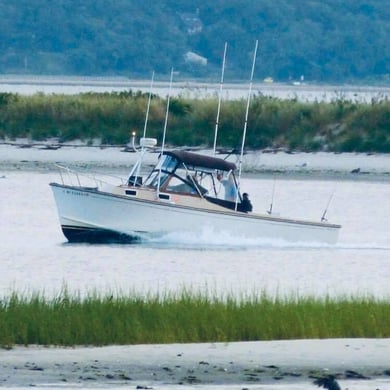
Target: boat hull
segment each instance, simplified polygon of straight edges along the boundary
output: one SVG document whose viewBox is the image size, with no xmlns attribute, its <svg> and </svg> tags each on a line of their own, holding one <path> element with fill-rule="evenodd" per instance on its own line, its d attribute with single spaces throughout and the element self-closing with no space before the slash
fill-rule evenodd
<svg viewBox="0 0 390 390">
<path fill-rule="evenodd" d="M 146 237 L 157 237 L 174 232 L 186 232 L 199 234 L 206 229 L 215 232 L 226 232 L 229 236 L 236 237 L 278 240 L 290 242 L 315 242 L 333 244 L 337 241 L 340 226 L 327 223 L 321 223 L 274 217 L 252 213 L 243 213 L 234 211 L 213 209 L 205 207 L 196 207 L 158 200 L 142 199 L 97 190 L 85 187 L 70 186 L 54 183 L 50 183 L 56 203 L 63 233 L 69 242 L 89 242 L 93 243 L 104 242 L 134 243 Z M 208 203 L 206 199 L 200 199 L 203 204 Z"/>
<path fill-rule="evenodd" d="M 86 243 L 97 244 L 101 243 L 124 244 L 132 244 L 140 242 L 140 237 L 134 235 L 130 235 L 106 229 L 79 226 L 69 225 L 61 225 L 62 232 L 69 242 L 76 243 Z"/>
</svg>

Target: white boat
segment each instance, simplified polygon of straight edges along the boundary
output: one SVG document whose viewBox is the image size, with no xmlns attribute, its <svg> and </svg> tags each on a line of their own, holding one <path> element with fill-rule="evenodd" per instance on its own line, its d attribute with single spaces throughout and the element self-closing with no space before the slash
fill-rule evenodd
<svg viewBox="0 0 390 390">
<path fill-rule="evenodd" d="M 63 233 L 70 242 L 130 242 L 137 241 L 150 237 L 163 237 L 169 233 L 182 232 L 198 235 L 205 231 L 223 232 L 233 237 L 279 240 L 290 242 L 315 242 L 333 244 L 337 241 L 340 225 L 328 223 L 323 216 L 321 222 L 284 218 L 267 213 L 261 214 L 252 212 L 252 206 L 245 194 L 240 193 L 241 162 L 244 148 L 248 114 L 258 42 L 256 40 L 247 105 L 240 161 L 237 181 L 236 176 L 237 168 L 235 164 L 224 159 L 183 151 L 164 151 L 169 108 L 170 92 L 168 96 L 161 154 L 157 164 L 144 181 L 139 174 L 143 156 L 147 148 L 154 147 L 156 140 L 145 137 L 154 75 L 153 75 L 147 110 L 143 137 L 140 142 L 141 154 L 127 181 L 119 185 L 110 185 L 99 180 L 93 185 L 82 185 L 78 174 L 77 184 L 51 183 Z M 216 145 L 221 97 L 220 91 L 214 142 L 214 155 Z M 226 50 L 225 44 L 221 81 L 222 87 Z M 170 82 L 171 91 L 173 72 L 172 67 Z M 133 133 L 132 143 L 134 151 L 134 137 Z"/>
<path fill-rule="evenodd" d="M 50 183 L 55 198 L 62 230 L 69 242 L 88 242 L 92 243 L 111 242 L 127 243 L 166 235 L 175 232 L 187 232 L 194 235 L 199 235 L 205 231 L 224 232 L 233 237 L 253 238 L 261 240 L 268 239 L 282 240 L 287 242 L 318 243 L 335 244 L 341 225 L 328 223 L 325 219 L 321 222 L 285 218 L 266 213 L 260 214 L 251 211 L 251 207 L 240 192 L 236 176 L 236 165 L 223 159 L 180 150 L 163 151 L 154 169 L 142 180 L 134 168 L 128 180 L 115 186 L 102 181 L 95 181 L 94 185 L 83 185 L 78 174 L 76 183 L 67 183 L 65 179 L 72 172 L 67 169 L 67 175 L 61 175 L 62 183 Z M 227 200 L 229 193 L 222 185 L 228 182 L 232 185 L 235 196 Z"/>
</svg>

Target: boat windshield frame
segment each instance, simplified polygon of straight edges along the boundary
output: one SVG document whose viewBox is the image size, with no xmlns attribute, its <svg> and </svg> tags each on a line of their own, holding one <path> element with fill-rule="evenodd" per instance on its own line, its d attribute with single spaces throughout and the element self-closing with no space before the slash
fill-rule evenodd
<svg viewBox="0 0 390 390">
<path fill-rule="evenodd" d="M 219 174 L 223 173 L 234 176 L 235 164 L 222 159 L 197 154 L 184 151 L 166 151 L 160 157 L 159 161 L 144 182 L 144 186 L 155 189 L 160 187 L 160 191 L 174 192 L 201 197 L 208 196 L 217 197 L 219 184 L 217 178 Z M 206 186 L 202 185 L 205 181 L 209 184 Z M 234 180 L 235 185 L 237 186 L 236 180 Z"/>
</svg>

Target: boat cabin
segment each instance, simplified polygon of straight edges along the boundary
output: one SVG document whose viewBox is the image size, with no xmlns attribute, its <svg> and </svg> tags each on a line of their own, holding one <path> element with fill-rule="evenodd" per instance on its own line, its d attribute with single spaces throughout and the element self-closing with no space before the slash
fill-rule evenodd
<svg viewBox="0 0 390 390">
<path fill-rule="evenodd" d="M 246 212 L 251 211 L 243 200 L 238 188 L 238 184 L 235 175 L 236 166 L 235 164 L 219 158 L 211 157 L 184 151 L 165 151 L 155 167 L 142 185 L 147 187 L 152 188 L 159 192 L 169 193 L 173 193 L 179 196 L 192 196 L 206 199 L 208 201 L 229 209 Z"/>
</svg>

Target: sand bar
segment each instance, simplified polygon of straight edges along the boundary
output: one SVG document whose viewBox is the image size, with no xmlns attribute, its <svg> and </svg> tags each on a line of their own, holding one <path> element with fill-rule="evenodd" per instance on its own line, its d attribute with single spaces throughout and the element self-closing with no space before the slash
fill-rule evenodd
<svg viewBox="0 0 390 390">
<path fill-rule="evenodd" d="M 321 340 L 264 341 L 250 342 L 121 346 L 67 348 L 34 346 L 26 347 L 16 347 L 10 350 L 0 350 L 0 386 L 29 386 L 63 384 L 76 384 L 83 386 L 88 384 L 99 385 L 157 386 L 162 384 L 181 385 L 203 384 L 222 385 L 266 383 L 312 383 L 314 377 L 326 374 L 337 374 L 340 380 L 357 380 L 369 383 L 379 379 L 390 388 L 390 339 L 329 339 Z"/>
<path fill-rule="evenodd" d="M 289 153 L 282 151 L 266 151 L 250 151 L 243 157 L 243 173 L 247 175 L 252 174 L 295 176 L 303 177 L 334 178 L 357 180 L 390 180 L 390 154 L 382 154 L 344 153 L 340 154 L 320 152 L 316 153 Z M 39 171 L 46 172 L 56 170 L 55 164 L 65 165 L 77 169 L 112 172 L 128 173 L 138 157 L 137 153 L 125 152 L 128 148 L 124 147 L 102 146 L 86 146 L 81 143 L 77 144 L 68 144 L 59 146 L 53 143 L 29 144 L 24 140 L 20 140 L 16 143 L 6 143 L 0 144 L 0 174 L 7 171 Z M 144 158 L 144 168 L 147 170 L 156 163 L 158 156 L 158 149 L 155 153 L 147 153 Z M 211 155 L 213 151 L 201 149 L 197 152 L 207 155 Z M 228 161 L 237 162 L 236 156 L 230 156 Z M 226 157 L 222 153 L 221 158 Z"/>
</svg>

